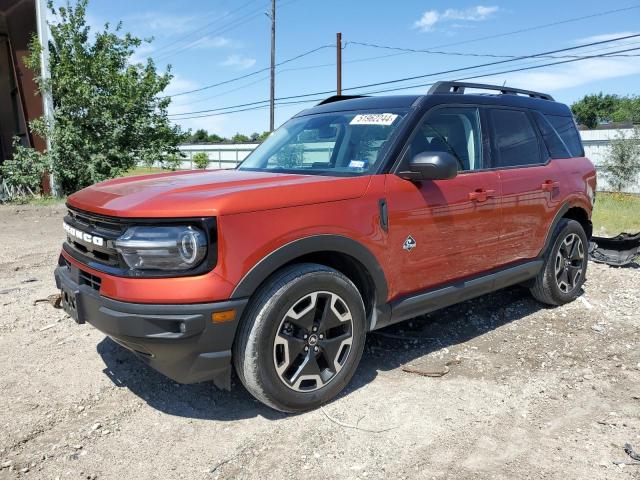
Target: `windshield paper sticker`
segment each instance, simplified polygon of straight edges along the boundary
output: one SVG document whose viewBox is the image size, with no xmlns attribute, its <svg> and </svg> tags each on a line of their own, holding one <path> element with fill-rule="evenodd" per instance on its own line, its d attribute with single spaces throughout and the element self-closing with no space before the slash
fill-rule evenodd
<svg viewBox="0 0 640 480">
<path fill-rule="evenodd" d="M 379 125 L 388 126 L 392 124 L 398 116 L 397 114 L 387 113 L 376 114 L 358 114 L 351 120 L 350 125 Z"/>
<path fill-rule="evenodd" d="M 355 160 L 351 160 L 349 164 L 349 168 L 353 168 L 364 169 L 366 164 L 366 162 L 365 161 Z"/>
</svg>

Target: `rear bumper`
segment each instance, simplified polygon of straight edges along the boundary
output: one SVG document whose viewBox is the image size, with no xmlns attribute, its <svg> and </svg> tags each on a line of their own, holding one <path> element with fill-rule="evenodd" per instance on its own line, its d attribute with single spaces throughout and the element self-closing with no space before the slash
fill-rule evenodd
<svg viewBox="0 0 640 480">
<path fill-rule="evenodd" d="M 142 304 L 118 301 L 102 296 L 94 286 L 83 283 L 80 270 L 72 265 L 64 264 L 54 270 L 57 288 L 75 295 L 75 308 L 79 323 L 87 322 L 135 354 L 159 372 L 180 383 L 192 383 L 211 380 L 220 388 L 230 388 L 231 351 L 238 323 L 248 299 L 209 303 L 189 304 Z M 213 312 L 232 310 L 236 312 L 234 320 L 215 324 L 211 321 Z"/>
</svg>

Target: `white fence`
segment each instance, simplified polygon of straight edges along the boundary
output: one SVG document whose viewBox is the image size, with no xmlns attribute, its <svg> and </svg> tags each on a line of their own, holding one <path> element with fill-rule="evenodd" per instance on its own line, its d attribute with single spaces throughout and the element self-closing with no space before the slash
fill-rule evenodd
<svg viewBox="0 0 640 480">
<path fill-rule="evenodd" d="M 253 143 L 251 144 L 186 144 L 179 147 L 180 151 L 185 155 L 185 159 L 182 163 L 182 169 L 194 169 L 192 158 L 195 153 L 204 152 L 209 156 L 209 169 L 233 168 L 248 156 L 259 144 Z M 601 165 L 609 153 L 611 139 L 615 139 L 619 131 L 629 136 L 633 129 L 600 129 L 598 130 L 580 130 L 586 156 L 592 160 L 599 174 L 598 179 L 598 190 L 610 190 L 609 186 L 604 176 L 601 172 Z M 626 191 L 630 193 L 640 193 L 640 175 Z"/>
<path fill-rule="evenodd" d="M 598 190 L 608 191 L 610 188 L 605 177 L 602 173 L 601 166 L 609 154 L 611 140 L 614 139 L 621 133 L 626 136 L 630 136 L 634 130 L 630 128 L 624 129 L 612 129 L 582 130 L 580 133 L 585 150 L 585 154 L 594 164 L 598 173 Z M 640 176 L 638 176 L 630 186 L 625 189 L 625 192 L 632 193 L 640 193 Z"/>
<path fill-rule="evenodd" d="M 206 153 L 209 158 L 209 169 L 230 169 L 234 168 L 252 152 L 259 144 L 255 143 L 248 144 L 188 144 L 180 145 L 179 149 L 185 157 L 182 163 L 181 169 L 194 169 L 192 158 L 197 153 Z"/>
</svg>

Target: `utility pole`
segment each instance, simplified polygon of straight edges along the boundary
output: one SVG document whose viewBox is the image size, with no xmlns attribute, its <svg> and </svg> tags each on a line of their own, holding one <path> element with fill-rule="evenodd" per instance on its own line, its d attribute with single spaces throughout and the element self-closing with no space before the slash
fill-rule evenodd
<svg viewBox="0 0 640 480">
<path fill-rule="evenodd" d="M 276 0 L 272 0 L 271 15 L 270 14 L 271 22 L 271 64 L 270 75 L 271 79 L 270 84 L 270 131 L 274 132 L 275 116 L 275 44 L 276 22 Z"/>
<path fill-rule="evenodd" d="M 342 36 L 340 32 L 336 34 L 336 48 L 337 46 L 336 55 L 337 79 L 337 95 L 340 96 L 342 92 Z"/>
</svg>

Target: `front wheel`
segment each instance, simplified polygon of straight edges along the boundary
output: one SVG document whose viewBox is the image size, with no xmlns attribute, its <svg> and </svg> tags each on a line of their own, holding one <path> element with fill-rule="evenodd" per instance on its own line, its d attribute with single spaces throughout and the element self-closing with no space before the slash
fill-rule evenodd
<svg viewBox="0 0 640 480">
<path fill-rule="evenodd" d="M 531 289 L 531 293 L 537 300 L 550 305 L 561 305 L 572 301 L 577 297 L 586 278 L 587 260 L 587 250 L 588 242 L 586 234 L 581 224 L 574 220 L 562 219 L 557 228 L 553 245 L 546 255 L 544 266 L 537 276 Z"/>
<path fill-rule="evenodd" d="M 366 322 L 363 301 L 355 285 L 338 271 L 316 264 L 299 264 L 284 268 L 278 272 L 259 290 L 246 311 L 234 347 L 234 362 L 237 373 L 247 390 L 259 400 L 271 407 L 286 412 L 297 412 L 315 408 L 336 396 L 350 380 L 360 360 L 364 346 Z"/>
</svg>

